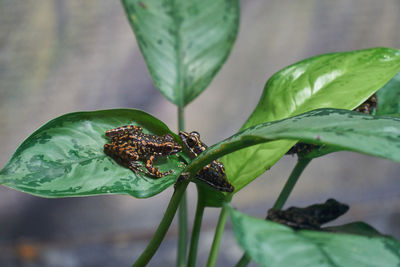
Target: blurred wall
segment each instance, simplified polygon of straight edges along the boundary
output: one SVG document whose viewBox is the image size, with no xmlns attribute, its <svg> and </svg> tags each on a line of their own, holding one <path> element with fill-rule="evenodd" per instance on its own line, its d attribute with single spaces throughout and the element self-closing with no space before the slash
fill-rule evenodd
<svg viewBox="0 0 400 267">
<path fill-rule="evenodd" d="M 119 1 L 97 0 L 27 0 L 23 1 L 0 0 L 0 141 L 0 166 L 4 165 L 13 152 L 28 135 L 50 119 L 68 112 L 121 107 L 139 108 L 151 113 L 169 125 L 171 129 L 176 129 L 176 110 L 154 87 Z M 211 144 L 231 135 L 242 125 L 257 103 L 266 80 L 275 72 L 292 63 L 317 54 L 382 46 L 400 48 L 400 35 L 397 28 L 400 23 L 400 2 L 396 0 L 377 1 L 371 0 L 338 1 L 320 0 L 291 1 L 287 0 L 254 0 L 243 1 L 239 36 L 229 59 L 207 90 L 186 108 L 186 129 L 199 131 L 206 143 Z M 124 196 L 107 196 L 84 198 L 48 200 L 27 195 L 0 186 L 0 266 L 121 266 L 129 266 L 142 251 L 159 221 L 172 191 L 167 191 L 151 199 L 139 200 Z M 306 205 L 334 197 L 351 205 L 351 210 L 340 221 L 365 220 L 385 233 L 390 233 L 400 238 L 400 186 L 398 182 L 400 165 L 384 160 L 344 152 L 331 155 L 314 161 L 305 172 L 287 205 Z M 239 209 L 258 217 L 264 217 L 267 209 L 271 206 L 296 160 L 294 157 L 285 157 L 269 171 L 235 196 L 234 203 Z M 218 210 L 208 208 L 203 228 L 205 232 L 200 241 L 199 266 L 204 265 L 212 237 Z M 174 227 L 150 266 L 162 263 L 174 266 L 176 232 Z M 228 230 L 223 243 L 218 263 L 232 265 L 241 254 Z M 192 186 L 189 190 L 189 208 L 192 215 L 195 204 L 195 192 Z"/>
</svg>

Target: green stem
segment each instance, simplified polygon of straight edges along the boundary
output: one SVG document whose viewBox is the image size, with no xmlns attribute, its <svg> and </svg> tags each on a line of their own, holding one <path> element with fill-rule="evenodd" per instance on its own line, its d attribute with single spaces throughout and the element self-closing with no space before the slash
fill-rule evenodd
<svg viewBox="0 0 400 267">
<path fill-rule="evenodd" d="M 184 193 L 182 198 L 180 202 L 178 213 L 178 239 L 177 260 L 177 267 L 181 267 L 185 266 L 187 251 L 187 206 L 186 193 Z"/>
<path fill-rule="evenodd" d="M 296 165 L 285 184 L 278 198 L 273 206 L 273 208 L 278 210 L 282 209 L 300 176 L 309 163 L 310 163 L 311 159 L 301 158 L 299 158 L 297 163 Z M 236 267 L 246 267 L 250 261 L 250 258 L 246 255 L 248 254 L 243 254 L 243 255 L 239 261 L 236 265 Z"/>
<path fill-rule="evenodd" d="M 299 178 L 302 173 L 309 163 L 310 163 L 311 159 L 305 158 L 299 158 L 297 163 L 296 165 L 285 184 L 278 198 L 273 206 L 273 209 L 277 209 L 278 210 L 282 209 L 288 198 Z"/>
<path fill-rule="evenodd" d="M 146 266 L 153 256 L 159 247 L 167 232 L 176 212 L 182 197 L 184 194 L 188 184 L 188 180 L 183 180 L 177 183 L 176 188 L 172 196 L 163 218 L 160 223 L 152 239 L 144 251 L 132 266 L 133 267 L 141 267 Z"/>
<path fill-rule="evenodd" d="M 204 201 L 199 191 L 198 192 L 198 199 L 194 221 L 191 238 L 187 267 L 193 267 L 196 265 L 196 261 L 200 231 L 203 217 L 204 210 L 205 208 Z"/>
<path fill-rule="evenodd" d="M 184 131 L 184 107 L 182 107 L 178 106 L 178 130 L 180 131 Z"/>
<path fill-rule="evenodd" d="M 224 205 L 221 210 L 218 223 L 214 237 L 214 238 L 211 249 L 207 264 L 206 266 L 209 267 L 214 267 L 216 262 L 217 257 L 220 244 L 224 230 L 226 222 L 227 216 L 227 209 L 225 205 Z"/>
<path fill-rule="evenodd" d="M 178 236 L 177 263 L 176 267 L 182 267 L 185 265 L 187 252 L 187 200 L 186 193 L 184 193 L 179 206 L 178 215 Z M 181 104 L 178 107 L 178 127 L 179 131 L 184 131 L 184 108 Z"/>
</svg>

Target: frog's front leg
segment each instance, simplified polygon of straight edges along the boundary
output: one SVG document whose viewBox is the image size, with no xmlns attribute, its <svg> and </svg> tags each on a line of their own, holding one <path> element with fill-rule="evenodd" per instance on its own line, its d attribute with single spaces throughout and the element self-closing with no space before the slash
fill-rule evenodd
<svg viewBox="0 0 400 267">
<path fill-rule="evenodd" d="M 156 157 L 153 155 L 152 155 L 147 159 L 145 167 L 149 172 L 149 174 L 155 178 L 160 178 L 167 175 L 172 173 L 173 172 L 172 170 L 165 172 L 160 172 L 159 169 L 160 168 L 154 167 L 154 165 L 153 161 Z"/>
<path fill-rule="evenodd" d="M 141 172 L 145 173 L 146 172 L 142 169 L 141 168 L 142 165 L 140 164 L 136 161 L 130 161 L 128 165 L 127 166 L 129 169 L 136 173 Z"/>
</svg>

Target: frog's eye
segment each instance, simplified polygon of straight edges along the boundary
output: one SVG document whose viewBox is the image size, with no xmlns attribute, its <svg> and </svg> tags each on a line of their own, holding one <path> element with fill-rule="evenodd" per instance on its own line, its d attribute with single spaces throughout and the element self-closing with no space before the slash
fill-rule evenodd
<svg viewBox="0 0 400 267">
<path fill-rule="evenodd" d="M 193 135 L 200 139 L 200 135 L 197 131 L 193 131 L 189 134 L 192 135 Z"/>
<path fill-rule="evenodd" d="M 165 148 L 165 151 L 170 152 L 172 151 L 172 146 L 171 145 L 167 145 L 163 148 Z"/>
<path fill-rule="evenodd" d="M 197 141 L 196 137 L 190 136 L 187 138 L 187 142 L 190 147 L 194 146 L 197 142 Z"/>
</svg>

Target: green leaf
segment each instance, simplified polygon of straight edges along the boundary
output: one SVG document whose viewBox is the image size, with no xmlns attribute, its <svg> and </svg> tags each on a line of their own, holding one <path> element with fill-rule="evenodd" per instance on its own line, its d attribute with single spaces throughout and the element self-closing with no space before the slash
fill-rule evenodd
<svg viewBox="0 0 400 267">
<path fill-rule="evenodd" d="M 201 93 L 209 84 L 227 58 L 234 43 L 238 29 L 239 15 L 239 5 L 238 0 L 205 0 L 201 1 L 191 0 L 171 0 L 167 1 L 151 0 L 122 0 L 127 16 L 134 31 L 140 48 L 147 64 L 149 71 L 156 86 L 167 99 L 179 106 L 183 107 Z"/>
<path fill-rule="evenodd" d="M 199 180 L 196 184 L 198 192 L 198 194 L 202 196 L 202 200 L 204 201 L 204 206 L 209 207 L 222 207 L 223 203 L 228 202 L 229 202 L 226 198 L 225 194 L 213 188 L 209 185 Z"/>
<path fill-rule="evenodd" d="M 327 227 L 321 228 L 325 231 L 333 232 L 338 233 L 344 233 L 360 235 L 367 236 L 383 236 L 383 235 L 379 233 L 376 229 L 369 225 L 363 222 L 353 222 L 344 225 Z"/>
<path fill-rule="evenodd" d="M 160 135 L 167 133 L 173 135 L 176 140 L 180 139 L 169 130 L 167 126 L 152 116 L 140 110 L 122 109 L 71 113 L 57 118 L 49 122 L 36 131 L 23 142 L 6 165 L 0 172 L 0 183 L 11 188 L 42 197 L 60 197 L 83 196 L 103 194 L 129 194 L 136 197 L 143 198 L 149 197 L 162 191 L 174 183 L 183 167 L 176 155 L 155 162 L 162 171 L 173 169 L 174 173 L 158 179 L 152 179 L 141 173 L 135 174 L 130 170 L 117 164 L 114 160 L 104 154 L 103 146 L 110 141 L 105 136 L 105 131 L 114 128 L 125 125 L 132 124 L 143 127 L 144 132 Z"/>
<path fill-rule="evenodd" d="M 400 242 L 390 237 L 375 235 L 366 236 L 351 234 L 338 234 L 319 231 L 314 231 L 302 230 L 296 231 L 286 226 L 272 222 L 248 216 L 228 207 L 235 236 L 239 244 L 250 257 L 262 266 L 266 266 L 270 267 L 277 266 L 281 267 L 302 266 L 383 266 L 400 266 Z"/>
<path fill-rule="evenodd" d="M 378 102 L 377 111 L 376 115 L 391 115 L 400 116 L 400 72 L 392 79 L 382 88 L 377 92 Z"/>
<path fill-rule="evenodd" d="M 307 59 L 285 68 L 272 76 L 265 85 L 263 94 L 256 108 L 241 129 L 242 130 L 258 124 L 282 119 L 320 108 L 336 108 L 352 110 L 364 101 L 377 90 L 387 83 L 400 69 L 400 50 L 385 48 L 374 48 L 365 50 L 321 55 Z M 282 140 L 241 150 L 228 155 L 220 160 L 225 164 L 227 176 L 231 180 L 237 180 L 250 182 L 268 169 L 290 149 L 298 140 Z"/>
<path fill-rule="evenodd" d="M 185 170 L 191 173 L 195 173 L 200 168 L 212 160 L 241 149 L 262 143 L 269 142 L 275 144 L 279 142 L 270 142 L 281 139 L 287 139 L 300 140 L 306 143 L 311 143 L 319 145 L 325 144 L 345 150 L 349 150 L 384 158 L 400 162 L 400 118 L 390 117 L 373 116 L 347 110 L 331 109 L 318 109 L 287 119 L 256 125 L 234 135 L 210 147 L 193 160 Z M 246 176 L 241 176 L 228 177 L 230 182 L 234 185 L 236 192 L 253 180 L 253 176 Z M 268 160 L 272 166 L 282 155 L 272 155 Z M 254 161 L 259 161 L 255 157 Z"/>
<path fill-rule="evenodd" d="M 387 115 L 400 117 L 400 71 L 382 88 L 376 92 L 378 99 L 378 104 L 377 111 L 374 112 L 373 115 L 378 115 L 382 116 Z M 299 155 L 299 156 L 312 159 L 326 155 L 335 152 L 340 151 L 340 148 L 334 148 L 326 146 L 321 146 L 318 150 L 314 150 L 304 155 Z"/>
</svg>

